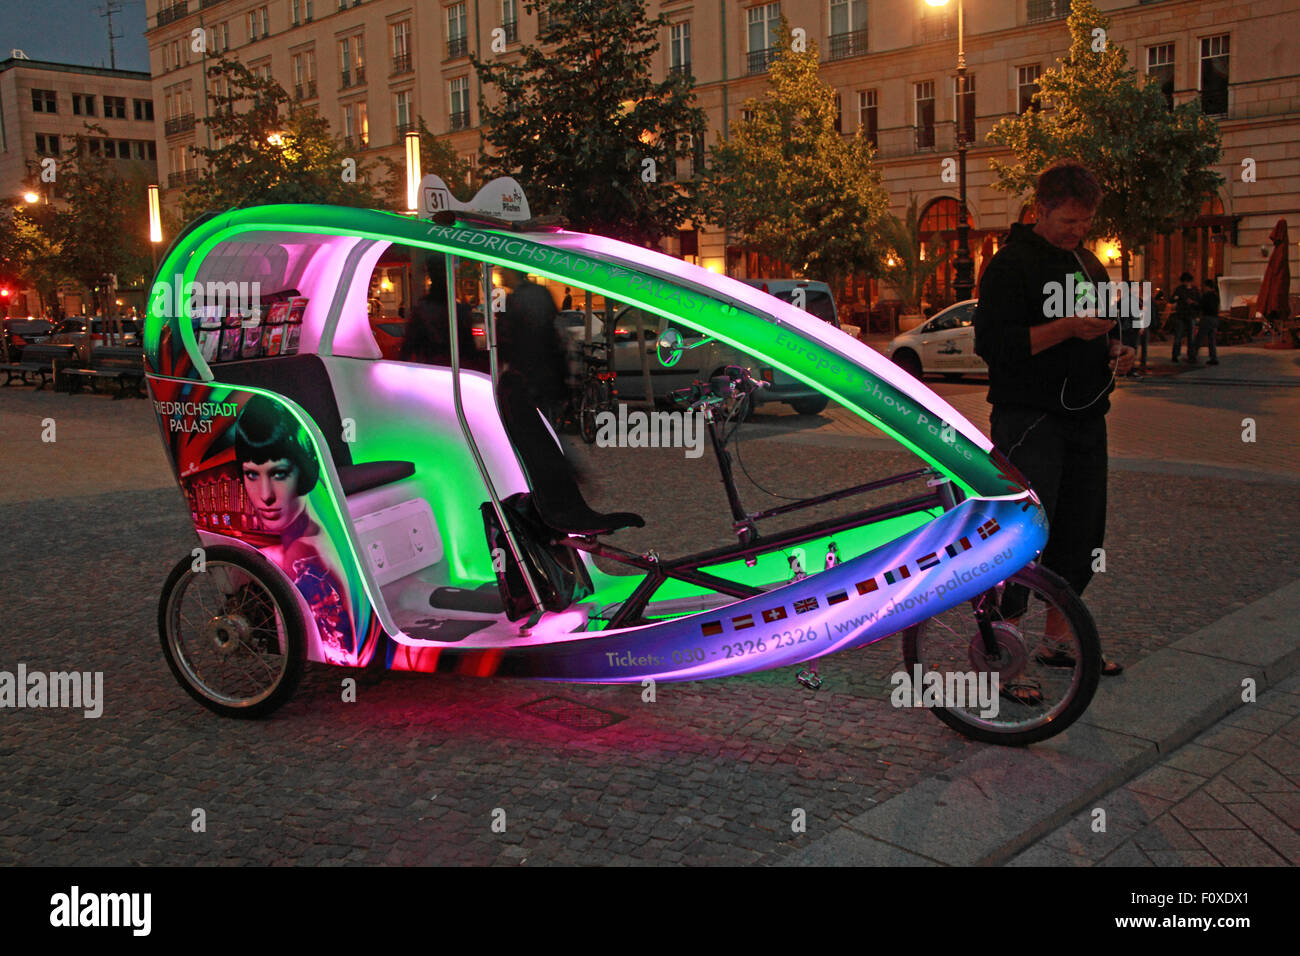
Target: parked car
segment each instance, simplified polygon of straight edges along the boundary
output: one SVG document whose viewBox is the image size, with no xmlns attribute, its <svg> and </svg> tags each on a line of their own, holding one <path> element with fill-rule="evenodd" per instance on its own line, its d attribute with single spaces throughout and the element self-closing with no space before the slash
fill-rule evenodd
<svg viewBox="0 0 1300 956">
<path fill-rule="evenodd" d="M 743 282 L 783 301 L 792 304 L 838 328 L 841 327 L 834 296 L 829 286 L 825 282 L 801 279 L 744 279 Z"/>
<path fill-rule="evenodd" d="M 753 393 L 757 402 L 785 402 L 801 415 L 816 415 L 826 408 L 829 400 L 822 394 L 780 371 L 769 367 L 758 366 L 749 354 L 717 340 L 701 341 L 704 337 L 695 330 L 672 324 L 683 336 L 686 347 L 677 363 L 670 367 L 663 365 L 658 359 L 657 340 L 670 323 L 662 317 L 631 306 L 618 309 L 614 326 L 614 368 L 619 377 L 620 393 L 625 397 L 639 399 L 644 395 L 642 360 L 642 351 L 648 352 L 651 382 L 655 401 L 663 400 L 671 390 L 691 385 L 694 380 L 706 380 L 730 364 L 749 368 L 754 375 L 770 383 L 769 387 Z M 584 333 L 580 320 L 576 325 L 560 327 L 571 353 L 575 353 Z M 603 327 L 593 320 L 593 336 L 601 334 Z M 639 341 L 636 334 L 638 314 L 643 325 Z"/>
<path fill-rule="evenodd" d="M 22 349 L 28 345 L 46 342 L 53 331 L 53 323 L 46 319 L 13 317 L 4 319 L 0 324 L 0 340 L 8 349 L 8 353 L 12 362 L 18 361 Z M 5 352 L 0 347 L 0 359 Z"/>
<path fill-rule="evenodd" d="M 987 365 L 975 351 L 975 333 L 973 320 L 977 299 L 959 302 L 939 312 L 915 328 L 899 335 L 886 346 L 884 354 L 902 368 L 918 379 L 931 372 L 941 373 L 945 379 L 956 380 L 967 374 L 988 374 Z"/>
<path fill-rule="evenodd" d="M 142 345 L 139 323 L 135 320 L 123 318 L 117 328 L 110 325 L 108 333 L 105 332 L 104 318 L 90 316 L 91 328 L 91 337 L 95 346 L 108 344 L 108 334 L 118 335 L 115 344 L 119 346 L 138 347 Z M 80 346 L 84 344 L 88 316 L 76 316 L 65 319 L 54 328 L 49 339 L 50 344 L 72 344 Z"/>
<path fill-rule="evenodd" d="M 401 348 L 406 332 L 407 320 L 394 316 L 370 316 L 370 327 L 384 359 L 398 360 Z"/>
</svg>

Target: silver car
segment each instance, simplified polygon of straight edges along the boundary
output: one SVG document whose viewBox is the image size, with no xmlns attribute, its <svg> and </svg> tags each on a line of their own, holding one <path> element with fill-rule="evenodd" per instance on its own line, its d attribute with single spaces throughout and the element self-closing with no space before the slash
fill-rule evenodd
<svg viewBox="0 0 1300 956">
<path fill-rule="evenodd" d="M 955 304 L 941 311 L 915 328 L 899 335 L 886 346 L 884 354 L 902 368 L 918 379 L 927 373 L 941 373 L 945 379 L 954 380 L 966 374 L 988 374 L 987 365 L 975 351 L 975 335 L 973 320 L 977 299 L 970 299 Z"/>
</svg>

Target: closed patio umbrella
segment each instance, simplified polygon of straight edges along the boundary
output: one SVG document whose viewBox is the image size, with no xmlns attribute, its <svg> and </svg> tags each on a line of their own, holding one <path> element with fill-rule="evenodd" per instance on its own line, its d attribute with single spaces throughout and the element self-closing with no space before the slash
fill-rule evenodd
<svg viewBox="0 0 1300 956">
<path fill-rule="evenodd" d="M 1279 219 L 1269 236 L 1274 245 L 1256 300 L 1255 310 L 1273 325 L 1276 343 L 1281 323 L 1289 318 L 1289 304 L 1290 282 L 1288 255 L 1288 227 L 1285 219 Z"/>
</svg>

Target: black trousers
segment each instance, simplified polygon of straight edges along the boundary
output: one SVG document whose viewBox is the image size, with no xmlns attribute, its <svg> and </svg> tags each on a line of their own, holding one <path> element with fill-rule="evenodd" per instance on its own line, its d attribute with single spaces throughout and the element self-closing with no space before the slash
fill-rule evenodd
<svg viewBox="0 0 1300 956">
<path fill-rule="evenodd" d="M 1040 562 L 1064 578 L 1079 595 L 1085 590 L 1093 574 L 1094 550 L 1102 547 L 1105 529 L 1108 475 L 1107 433 L 1104 414 L 1077 419 L 1020 406 L 995 406 L 991 414 L 991 436 L 995 446 L 1024 474 L 1044 506 L 1049 522 L 1049 537 Z"/>
</svg>

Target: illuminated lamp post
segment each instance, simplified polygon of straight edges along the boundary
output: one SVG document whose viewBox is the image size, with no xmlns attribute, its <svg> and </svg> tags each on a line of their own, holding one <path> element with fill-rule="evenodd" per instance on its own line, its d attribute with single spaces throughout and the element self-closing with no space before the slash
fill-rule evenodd
<svg viewBox="0 0 1300 956">
<path fill-rule="evenodd" d="M 973 263 L 969 245 L 969 228 L 967 198 L 967 151 L 969 138 L 964 119 L 967 87 L 966 80 L 966 64 L 964 48 L 964 0 L 957 0 L 958 22 L 957 114 L 956 121 L 956 142 L 958 154 L 959 194 L 958 226 L 958 244 L 953 287 L 956 302 L 971 298 L 974 287 Z M 927 4 L 934 7 L 945 7 L 951 0 L 926 0 Z"/>
</svg>

